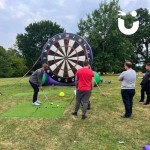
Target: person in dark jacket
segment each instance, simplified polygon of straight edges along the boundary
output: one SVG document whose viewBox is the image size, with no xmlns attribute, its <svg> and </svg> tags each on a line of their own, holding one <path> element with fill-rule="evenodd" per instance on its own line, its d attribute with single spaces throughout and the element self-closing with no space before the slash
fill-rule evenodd
<svg viewBox="0 0 150 150">
<path fill-rule="evenodd" d="M 42 68 L 38 69 L 34 72 L 33 73 L 29 79 L 29 83 L 30 83 L 34 91 L 33 97 L 33 101 L 32 105 L 37 106 L 38 106 L 42 103 L 38 100 L 38 95 L 39 89 L 42 89 L 42 78 L 44 71 L 48 69 L 48 65 L 47 64 L 43 64 Z"/>
<path fill-rule="evenodd" d="M 149 63 L 147 64 L 146 65 L 146 69 L 147 71 L 144 77 L 143 78 L 142 82 L 141 83 L 142 89 L 144 89 L 146 91 L 147 99 L 145 103 L 143 104 L 146 105 L 150 105 L 150 63 Z"/>
<path fill-rule="evenodd" d="M 144 88 L 143 90 L 142 83 L 142 82 L 140 83 L 141 87 L 141 98 L 139 102 L 142 103 L 144 103 L 145 98 L 145 94 L 146 92 Z M 144 77 L 146 73 L 144 73 L 143 76 Z"/>
</svg>

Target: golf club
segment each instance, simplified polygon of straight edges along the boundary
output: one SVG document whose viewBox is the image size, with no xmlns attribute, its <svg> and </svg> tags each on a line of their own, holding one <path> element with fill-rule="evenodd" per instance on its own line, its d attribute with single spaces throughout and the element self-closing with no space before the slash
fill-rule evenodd
<svg viewBox="0 0 150 150">
<path fill-rule="evenodd" d="M 74 94 L 73 97 L 68 106 L 71 105 L 76 95 L 76 90 L 74 90 Z"/>
<path fill-rule="evenodd" d="M 46 100 L 46 101 L 50 102 L 50 101 L 46 95 L 43 89 L 41 89 Z"/>
<path fill-rule="evenodd" d="M 94 81 L 99 90 L 102 95 L 103 96 L 107 97 L 102 91 L 96 81 L 94 77 Z M 86 56 L 88 60 L 88 57 L 86 45 L 83 46 L 85 46 Z M 90 68 L 91 70 L 91 65 L 89 63 Z"/>
</svg>

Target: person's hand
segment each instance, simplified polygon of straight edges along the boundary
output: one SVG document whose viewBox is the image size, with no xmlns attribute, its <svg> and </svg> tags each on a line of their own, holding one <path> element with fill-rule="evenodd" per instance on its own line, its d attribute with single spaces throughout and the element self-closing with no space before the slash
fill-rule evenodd
<svg viewBox="0 0 150 150">
<path fill-rule="evenodd" d="M 40 91 L 42 88 L 42 86 L 40 86 L 39 89 Z"/>
</svg>

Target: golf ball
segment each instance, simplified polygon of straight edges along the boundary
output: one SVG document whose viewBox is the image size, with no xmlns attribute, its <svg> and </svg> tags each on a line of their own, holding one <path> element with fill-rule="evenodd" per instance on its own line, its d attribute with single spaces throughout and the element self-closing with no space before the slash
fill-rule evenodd
<svg viewBox="0 0 150 150">
<path fill-rule="evenodd" d="M 59 105 L 56 106 L 59 107 Z"/>
<path fill-rule="evenodd" d="M 53 103 L 50 104 L 53 105 Z"/>
</svg>

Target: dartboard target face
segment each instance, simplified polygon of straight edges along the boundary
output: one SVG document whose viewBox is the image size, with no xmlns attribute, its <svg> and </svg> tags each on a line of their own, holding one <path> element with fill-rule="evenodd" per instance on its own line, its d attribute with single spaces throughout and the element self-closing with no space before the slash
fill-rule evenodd
<svg viewBox="0 0 150 150">
<path fill-rule="evenodd" d="M 49 66 L 49 70 L 47 70 L 48 75 L 55 81 L 56 81 L 60 83 L 74 83 L 75 79 L 75 75 L 77 70 L 83 67 L 83 63 L 87 58 L 92 65 L 93 57 L 92 51 L 89 45 L 86 41 L 86 40 L 79 36 L 75 34 L 69 33 L 62 33 L 57 35 L 56 35 L 50 39 L 48 41 L 45 45 L 43 49 L 42 56 L 42 63 L 47 63 Z"/>
</svg>

